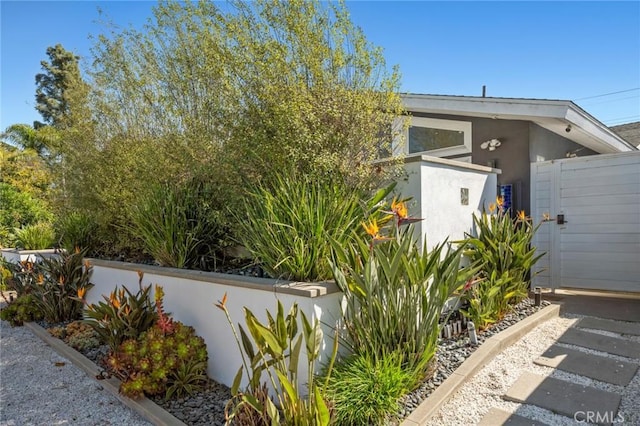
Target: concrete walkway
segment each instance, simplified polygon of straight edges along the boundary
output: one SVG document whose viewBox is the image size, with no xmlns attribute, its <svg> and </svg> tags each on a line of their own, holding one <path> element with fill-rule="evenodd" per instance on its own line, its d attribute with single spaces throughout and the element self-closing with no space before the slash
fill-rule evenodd
<svg viewBox="0 0 640 426">
<path fill-rule="evenodd" d="M 555 294 L 548 298 L 562 303 L 561 314 L 587 315 L 562 334 L 553 345 L 533 363 L 564 371 L 582 377 L 618 386 L 623 388 L 629 384 L 636 374 L 640 363 L 640 311 L 640 298 L 620 298 L 583 294 Z M 640 424 L 640 412 L 630 415 L 636 418 L 621 418 L 618 414 L 621 398 L 618 392 L 599 389 L 594 387 L 550 377 L 545 377 L 524 371 L 503 396 L 504 400 L 536 406 L 571 419 L 577 423 L 600 424 L 624 424 L 635 425 Z M 482 419 L 479 424 L 484 426 L 507 425 L 539 425 L 544 424 L 493 407 Z"/>
</svg>

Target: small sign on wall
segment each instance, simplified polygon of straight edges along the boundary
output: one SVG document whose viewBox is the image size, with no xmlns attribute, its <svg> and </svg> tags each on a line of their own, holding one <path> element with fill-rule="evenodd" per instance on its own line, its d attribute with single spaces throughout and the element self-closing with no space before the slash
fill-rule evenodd
<svg viewBox="0 0 640 426">
<path fill-rule="evenodd" d="M 469 205 L 469 189 L 467 188 L 461 188 L 460 192 L 461 204 L 462 205 Z"/>
</svg>

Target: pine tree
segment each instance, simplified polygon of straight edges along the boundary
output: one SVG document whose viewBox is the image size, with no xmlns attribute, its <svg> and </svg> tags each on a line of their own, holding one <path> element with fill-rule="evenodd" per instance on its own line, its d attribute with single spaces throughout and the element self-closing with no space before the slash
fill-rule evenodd
<svg viewBox="0 0 640 426">
<path fill-rule="evenodd" d="M 36 75 L 35 79 L 37 88 L 36 91 L 36 108 L 43 118 L 44 123 L 35 122 L 33 127 L 37 128 L 46 124 L 59 128 L 63 125 L 65 118 L 70 114 L 69 107 L 68 90 L 73 85 L 82 80 L 78 64 L 79 57 L 64 49 L 62 45 L 58 44 L 56 46 L 47 48 L 46 52 L 51 62 L 41 61 L 41 65 L 44 72 Z"/>
</svg>

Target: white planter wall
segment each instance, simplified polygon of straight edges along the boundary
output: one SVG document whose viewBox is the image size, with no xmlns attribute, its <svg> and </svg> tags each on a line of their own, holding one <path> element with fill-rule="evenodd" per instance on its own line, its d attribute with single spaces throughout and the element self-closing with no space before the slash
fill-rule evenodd
<svg viewBox="0 0 640 426">
<path fill-rule="evenodd" d="M 422 155 L 405 157 L 405 169 L 408 176 L 406 180 L 400 181 L 397 190 L 404 197 L 412 197 L 409 206 L 410 215 L 425 219 L 415 224 L 416 234 L 420 236 L 419 243 L 421 246 L 426 238 L 429 249 L 447 238 L 451 241 L 460 240 L 473 230 L 472 214 L 480 212 L 496 199 L 497 191 L 497 176 L 500 170 L 478 165 Z M 468 189 L 468 205 L 461 204 L 461 188 Z"/>
<path fill-rule="evenodd" d="M 213 305 L 227 295 L 226 305 L 235 324 L 245 325 L 243 307 L 247 307 L 262 321 L 266 321 L 265 308 L 275 315 L 278 299 L 282 301 L 286 313 L 295 301 L 309 319 L 318 318 L 323 323 L 324 337 L 320 362 L 326 361 L 333 348 L 334 327 L 336 320 L 340 318 L 340 302 L 342 295 L 333 283 L 293 283 L 273 280 L 133 264 L 89 259 L 94 268 L 91 281 L 96 286 L 86 293 L 88 304 L 103 300 L 101 295 L 107 295 L 118 286 L 124 286 L 135 293 L 138 289 L 138 271 L 144 271 L 143 285 L 160 284 L 165 291 L 164 307 L 175 319 L 195 328 L 197 334 L 204 338 L 209 353 L 208 374 L 212 379 L 230 386 L 238 369 L 242 364 L 240 354 L 224 312 Z M 306 359 L 300 359 L 299 377 L 304 378 L 307 374 Z"/>
<path fill-rule="evenodd" d="M 13 263 L 19 263 L 23 261 L 35 262 L 43 258 L 50 258 L 59 256 L 59 250 L 52 249 L 40 250 L 26 250 L 6 249 L 2 249 L 0 252 L 1 256 L 6 260 Z"/>
</svg>

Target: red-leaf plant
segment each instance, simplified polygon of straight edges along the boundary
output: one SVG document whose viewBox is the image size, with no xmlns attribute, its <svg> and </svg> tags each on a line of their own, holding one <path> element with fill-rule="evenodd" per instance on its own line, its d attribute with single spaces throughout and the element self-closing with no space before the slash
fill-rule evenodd
<svg viewBox="0 0 640 426">
<path fill-rule="evenodd" d="M 158 318 L 156 323 L 165 336 L 166 335 L 174 333 L 175 325 L 172 318 L 164 311 L 163 302 L 164 295 L 164 291 L 162 287 L 156 284 L 155 289 L 155 300 Z"/>
</svg>

